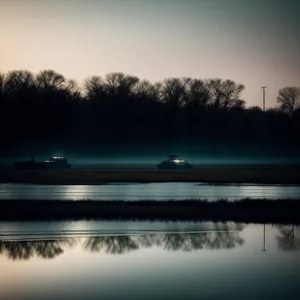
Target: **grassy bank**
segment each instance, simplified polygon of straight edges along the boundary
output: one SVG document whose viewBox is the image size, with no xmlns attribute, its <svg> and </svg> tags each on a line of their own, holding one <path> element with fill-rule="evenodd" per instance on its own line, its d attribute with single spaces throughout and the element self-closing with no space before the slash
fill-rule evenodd
<svg viewBox="0 0 300 300">
<path fill-rule="evenodd" d="M 111 169 L 99 168 L 85 169 L 87 168 L 75 168 L 68 170 L 52 170 L 30 171 L 18 171 L 11 168 L 0 168 L 0 183 L 21 183 L 44 184 L 70 184 L 74 185 L 97 184 L 101 184 L 109 182 L 138 182 L 142 183 L 155 182 L 197 182 L 220 183 L 251 183 L 274 184 L 300 184 L 300 166 L 207 166 L 202 167 L 198 167 L 190 171 L 161 171 L 149 168 L 115 168 Z"/>
<path fill-rule="evenodd" d="M 226 221 L 245 222 L 293 224 L 300 224 L 300 201 L 291 199 L 281 200 L 262 200 L 244 199 L 244 200 L 232 202 L 224 201 L 211 202 L 203 201 L 167 201 L 163 202 L 153 201 L 83 201 L 35 200 L 4 200 L 0 201 L 0 220 L 65 220 L 69 219 L 73 220 L 84 219 L 129 219 L 152 220 L 171 220 Z"/>
</svg>

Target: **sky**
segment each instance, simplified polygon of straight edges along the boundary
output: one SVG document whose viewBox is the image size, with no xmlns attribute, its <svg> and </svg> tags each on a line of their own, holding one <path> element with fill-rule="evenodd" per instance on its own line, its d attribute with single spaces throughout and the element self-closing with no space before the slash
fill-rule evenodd
<svg viewBox="0 0 300 300">
<path fill-rule="evenodd" d="M 216 78 L 231 79 L 246 86 L 242 96 L 248 106 L 262 105 L 262 86 L 267 86 L 266 97 L 266 108 L 274 107 L 279 89 L 286 86 L 300 86 L 300 0 L 124 0 L 0 0 L 0 72 L 6 72 L 17 69 L 27 69 L 35 73 L 44 69 L 52 69 L 62 74 L 69 79 L 75 79 L 82 83 L 85 78 L 94 75 L 102 76 L 111 72 L 122 72 L 155 82 L 170 77 Z"/>
</svg>

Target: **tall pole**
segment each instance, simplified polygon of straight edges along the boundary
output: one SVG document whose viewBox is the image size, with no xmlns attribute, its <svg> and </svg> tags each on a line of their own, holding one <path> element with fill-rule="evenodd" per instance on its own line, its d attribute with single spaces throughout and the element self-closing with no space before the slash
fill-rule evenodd
<svg viewBox="0 0 300 300">
<path fill-rule="evenodd" d="M 267 87 L 266 86 L 262 86 L 263 92 L 263 111 L 265 111 L 265 90 Z"/>
</svg>

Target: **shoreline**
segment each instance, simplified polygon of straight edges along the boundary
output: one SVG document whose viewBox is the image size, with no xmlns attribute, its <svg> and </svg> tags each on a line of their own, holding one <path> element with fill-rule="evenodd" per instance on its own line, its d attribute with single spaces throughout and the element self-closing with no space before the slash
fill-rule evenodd
<svg viewBox="0 0 300 300">
<path fill-rule="evenodd" d="M 4 167 L 0 168 L 0 183 L 20 183 L 54 185 L 94 185 L 119 182 L 130 183 L 174 182 L 192 182 L 218 184 L 281 184 L 300 185 L 300 166 L 282 165 L 274 166 L 263 165 L 245 166 L 234 166 L 209 166 L 198 167 L 191 170 L 181 171 L 183 170 L 167 171 L 163 171 L 152 168 L 124 168 L 120 167 L 110 168 L 72 168 L 69 170 L 15 170 L 11 167 Z"/>
<path fill-rule="evenodd" d="M 270 223 L 293 224 L 300 224 L 300 218 L 299 214 L 300 206 L 300 201 L 295 199 L 275 200 L 243 199 L 244 200 L 230 202 L 225 200 L 221 200 L 214 202 L 190 200 L 182 201 L 99 201 L 85 200 L 79 201 L 47 200 L 43 201 L 39 200 L 0 200 L 0 221 L 31 221 L 35 220 L 39 221 L 60 220 L 85 220 L 89 219 L 96 220 L 151 220 L 180 221 L 227 221 L 253 223 Z"/>
</svg>

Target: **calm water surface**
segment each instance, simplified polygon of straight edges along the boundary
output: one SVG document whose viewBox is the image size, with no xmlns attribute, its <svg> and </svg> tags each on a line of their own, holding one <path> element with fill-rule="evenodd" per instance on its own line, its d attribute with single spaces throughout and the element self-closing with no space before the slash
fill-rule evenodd
<svg viewBox="0 0 300 300">
<path fill-rule="evenodd" d="M 238 185 L 213 185 L 201 183 L 178 183 L 151 183 L 145 184 L 127 183 L 119 183 L 100 185 L 43 185 L 21 184 L 0 184 L 0 199 L 41 199 L 48 200 L 53 199 L 66 200 L 70 199 L 77 200 L 87 199 L 98 200 L 169 200 L 171 199 L 176 200 L 195 199 L 199 198 L 214 201 L 221 198 L 226 198 L 230 200 L 235 200 L 243 198 L 263 198 L 267 199 L 282 198 L 300 198 L 300 186 L 290 185 L 248 185 L 244 184 Z"/>
<path fill-rule="evenodd" d="M 300 228 L 295 226 L 240 224 L 231 223 L 153 222 L 121 222 L 84 221 L 80 222 L 0 222 L 0 299 L 157 299 L 299 299 L 300 287 Z"/>
</svg>

